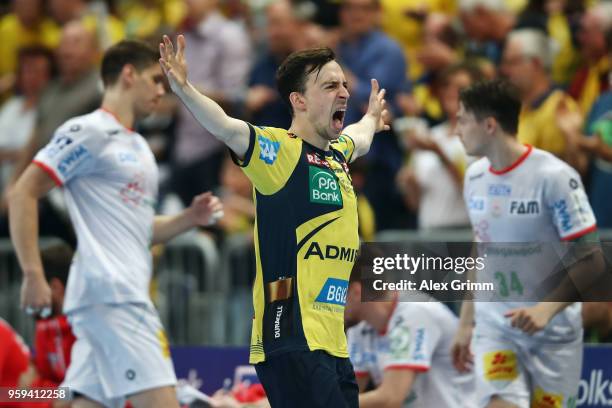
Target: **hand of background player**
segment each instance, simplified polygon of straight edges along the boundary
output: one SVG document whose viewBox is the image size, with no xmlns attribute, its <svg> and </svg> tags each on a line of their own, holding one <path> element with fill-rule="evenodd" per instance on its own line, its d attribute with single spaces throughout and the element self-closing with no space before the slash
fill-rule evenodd
<svg viewBox="0 0 612 408">
<path fill-rule="evenodd" d="M 193 226 L 205 226 L 214 224 L 219 219 L 223 216 L 223 205 L 217 196 L 214 196 L 211 192 L 207 192 L 194 197 L 190 206 L 187 210 L 189 214 Z"/>
<path fill-rule="evenodd" d="M 376 132 L 379 132 L 383 130 L 389 130 L 390 126 L 387 124 L 389 119 L 389 111 L 385 108 L 386 102 L 384 98 L 385 93 L 385 89 L 380 90 L 380 89 L 377 79 L 371 79 L 371 93 L 369 99 L 368 109 L 366 114 L 371 116 L 374 118 L 376 125 Z"/>
<path fill-rule="evenodd" d="M 506 312 L 504 316 L 510 319 L 511 326 L 523 331 L 530 335 L 532 335 L 541 330 L 547 325 L 554 315 L 555 311 L 553 308 L 549 307 L 547 303 L 539 303 L 534 306 L 514 309 Z"/>
<path fill-rule="evenodd" d="M 453 340 L 451 348 L 451 354 L 454 366 L 459 372 L 463 373 L 471 371 L 471 368 L 473 364 L 473 355 L 470 350 L 470 346 L 473 328 L 470 326 L 462 326 L 460 325 Z"/>
<path fill-rule="evenodd" d="M 24 275 L 21 290 L 21 308 L 25 310 L 27 314 L 36 315 L 40 314 L 43 318 L 50 314 L 51 300 L 51 289 L 44 276 L 43 272 Z"/>
<path fill-rule="evenodd" d="M 159 61 L 163 71 L 168 79 L 171 89 L 175 92 L 187 83 L 187 65 L 184 56 L 184 52 L 186 45 L 185 39 L 183 35 L 179 35 L 177 38 L 177 49 L 174 53 L 174 47 L 170 38 L 164 34 L 163 39 L 159 46 L 160 52 L 160 57 Z"/>
</svg>

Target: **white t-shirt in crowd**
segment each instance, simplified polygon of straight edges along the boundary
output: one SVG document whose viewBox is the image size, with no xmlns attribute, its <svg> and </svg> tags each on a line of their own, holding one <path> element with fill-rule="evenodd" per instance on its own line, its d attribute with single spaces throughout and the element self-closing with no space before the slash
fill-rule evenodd
<svg viewBox="0 0 612 408">
<path fill-rule="evenodd" d="M 421 191 L 418 215 L 418 224 L 420 229 L 443 228 L 469 226 L 469 220 L 460 188 L 437 154 L 430 151 L 418 150 L 413 153 L 411 164 Z M 445 122 L 431 129 L 431 138 L 439 146 L 446 157 L 460 169 L 466 168 L 470 159 L 465 152 L 463 145 L 458 136 L 452 134 L 449 123 Z"/>
</svg>

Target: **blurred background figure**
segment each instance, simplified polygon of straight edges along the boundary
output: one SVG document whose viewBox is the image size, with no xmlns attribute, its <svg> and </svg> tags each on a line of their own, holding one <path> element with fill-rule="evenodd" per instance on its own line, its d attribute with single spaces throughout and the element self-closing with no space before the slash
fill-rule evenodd
<svg viewBox="0 0 612 408">
<path fill-rule="evenodd" d="M 49 0 L 48 3 L 50 13 L 59 25 L 63 26 L 72 21 L 81 21 L 85 27 L 96 35 L 99 44 L 102 50 L 104 50 L 112 45 L 125 38 L 125 28 L 123 22 L 109 12 L 109 8 L 107 2 L 103 0 Z"/>
<path fill-rule="evenodd" d="M 578 34 L 579 48 L 582 54 L 583 63 L 573 77 L 568 91 L 570 95 L 576 99 L 584 116 L 589 113 L 594 102 L 601 93 L 609 88 L 608 72 L 610 71 L 610 62 L 607 57 L 607 53 L 605 37 L 606 32 L 612 29 L 612 2 L 604 1 L 594 4 L 585 12 L 580 21 L 580 28 Z"/>
<path fill-rule="evenodd" d="M 518 90 L 521 98 L 522 106 L 519 121 L 518 140 L 549 152 L 570 163 L 575 160 L 573 156 L 581 152 L 567 142 L 562 131 L 557 125 L 555 119 L 558 106 L 563 103 L 568 111 L 577 112 L 579 108 L 573 99 L 564 91 L 555 87 L 550 76 L 552 65 L 552 53 L 550 49 L 550 41 L 545 32 L 530 28 L 513 31 L 509 34 L 504 50 L 501 66 L 501 72 Z"/>
<path fill-rule="evenodd" d="M 38 114 L 37 108 L 41 95 L 52 78 L 54 70 L 54 63 L 53 54 L 48 49 L 38 46 L 33 46 L 26 48 L 21 48 L 19 52 L 14 95 L 0 107 L 0 184 L 3 190 L 7 186 L 11 176 L 14 162 L 18 159 L 21 152 L 35 128 Z"/>
<path fill-rule="evenodd" d="M 0 102 L 2 99 L 2 95 L 6 95 L 13 86 L 15 73 L 18 66 L 18 56 L 20 48 L 37 45 L 51 49 L 56 47 L 59 41 L 59 30 L 50 17 L 45 12 L 43 0 L 11 0 L 12 12 L 5 15 L 0 19 L 0 38 L 2 38 L 2 47 L 0 47 Z"/>
<path fill-rule="evenodd" d="M 266 49 L 263 54 L 255 64 L 250 73 L 249 84 L 245 103 L 246 113 L 250 122 L 273 127 L 288 128 L 291 122 L 291 117 L 288 107 L 281 100 L 275 85 L 275 77 L 277 69 L 285 58 L 292 52 L 297 50 L 299 38 L 304 34 L 300 28 L 301 23 L 296 16 L 295 11 L 289 0 L 280 0 L 269 3 L 265 10 L 266 20 Z"/>
<path fill-rule="evenodd" d="M 58 72 L 58 76 L 49 83 L 38 102 L 34 130 L 29 134 L 28 139 L 14 166 L 10 179 L 4 189 L 3 198 L 5 199 L 12 185 L 31 161 L 35 153 L 50 140 L 56 128 L 72 116 L 81 115 L 98 107 L 101 99 L 101 92 L 96 62 L 99 54 L 95 36 L 82 23 L 74 21 L 63 26 L 60 44 L 55 55 Z M 58 237 L 72 245 L 76 245 L 74 234 L 62 209 L 60 194 L 56 194 L 52 205 L 48 199 L 43 200 L 40 208 L 41 234 Z M 8 237 L 8 230 L 5 204 L 2 211 L 4 216 L 0 222 L 0 232 Z"/>
<path fill-rule="evenodd" d="M 0 318 L 0 387 L 8 387 L 15 388 L 19 386 L 21 377 L 27 372 L 30 358 L 30 352 L 20 335 L 16 333 L 12 327 L 4 319 Z M 15 407 L 20 405 L 14 404 Z"/>
<path fill-rule="evenodd" d="M 337 46 L 337 54 L 347 79 L 350 96 L 344 123 L 355 123 L 365 112 L 369 96 L 371 79 L 376 78 L 382 88 L 386 90 L 385 98 L 391 115 L 397 115 L 400 109 L 395 101 L 399 93 L 410 93 L 410 83 L 406 76 L 407 62 L 399 45 L 378 28 L 380 16 L 380 4 L 378 0 L 347 0 L 342 2 L 340 10 L 340 40 Z M 401 165 L 401 152 L 397 140 L 391 131 L 378 133 L 374 139 L 369 152 L 365 157 L 368 169 L 365 180 L 364 191 L 374 211 L 377 225 L 381 229 L 396 228 L 412 224 L 414 220 L 409 220 L 402 208 L 401 200 L 393 181 Z"/>
<path fill-rule="evenodd" d="M 456 117 L 459 107 L 458 99 L 459 91 L 479 79 L 481 75 L 475 65 L 460 63 L 443 70 L 438 77 L 435 95 L 439 98 L 447 120 L 429 130 L 424 121 L 409 121 L 411 125 L 401 132 L 405 144 L 411 153 L 409 164 L 403 167 L 397 177 L 398 187 L 404 194 L 405 200 L 410 209 L 418 213 L 418 227 L 423 230 L 457 228 L 464 228 L 470 225 L 462 194 L 463 178 L 464 172 L 471 160 L 466 154 L 460 139 L 454 133 Z"/>
<path fill-rule="evenodd" d="M 187 16 L 180 30 L 185 33 L 187 47 L 185 57 L 190 68 L 189 77 L 195 87 L 204 91 L 231 115 L 237 115 L 244 100 L 246 91 L 248 74 L 251 67 L 252 51 L 251 43 L 243 24 L 229 20 L 221 14 L 219 0 L 185 0 L 187 7 Z M 179 103 L 178 120 L 172 157 L 173 173 L 169 186 L 180 198 L 184 206 L 188 206 L 193 198 L 202 191 L 218 188 L 221 168 L 225 153 L 224 145 L 200 126 L 185 106 Z"/>
</svg>

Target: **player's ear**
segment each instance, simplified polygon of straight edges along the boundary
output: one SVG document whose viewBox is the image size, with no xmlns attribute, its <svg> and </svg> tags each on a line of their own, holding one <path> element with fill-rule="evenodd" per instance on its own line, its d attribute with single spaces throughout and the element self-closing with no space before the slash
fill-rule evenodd
<svg viewBox="0 0 612 408">
<path fill-rule="evenodd" d="M 289 96 L 289 100 L 294 111 L 304 111 L 306 108 L 305 99 L 303 95 L 301 93 L 297 92 L 291 92 Z"/>
<path fill-rule="evenodd" d="M 485 119 L 485 129 L 487 133 L 491 135 L 495 133 L 498 127 L 498 125 L 497 120 L 493 117 L 490 116 Z"/>
<path fill-rule="evenodd" d="M 135 78 L 136 70 L 134 66 L 130 64 L 127 64 L 123 66 L 120 76 L 123 83 L 130 86 L 134 83 Z"/>
</svg>

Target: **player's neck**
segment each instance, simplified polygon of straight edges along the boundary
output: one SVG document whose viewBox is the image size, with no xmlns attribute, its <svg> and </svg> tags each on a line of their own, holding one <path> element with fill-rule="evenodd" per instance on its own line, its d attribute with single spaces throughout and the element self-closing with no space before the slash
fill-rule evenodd
<svg viewBox="0 0 612 408">
<path fill-rule="evenodd" d="M 325 151 L 329 150 L 329 140 L 326 139 L 320 136 L 310 122 L 304 118 L 293 117 L 294 118 L 288 132 L 293 134 L 310 144 L 320 149 Z"/>
<path fill-rule="evenodd" d="M 389 302 L 385 301 L 383 302 L 371 302 L 364 310 L 363 315 L 364 313 L 363 319 L 369 324 L 378 332 L 383 332 L 387 327 L 388 322 L 392 312 L 395 306 L 393 302 Z"/>
<path fill-rule="evenodd" d="M 499 135 L 497 140 L 493 142 L 490 151 L 486 153 L 486 155 L 490 162 L 493 169 L 498 170 L 508 169 L 511 166 L 525 153 L 526 147 L 515 138 L 508 135 Z"/>
<path fill-rule="evenodd" d="M 114 114 L 118 121 L 127 129 L 134 129 L 135 114 L 132 107 L 131 99 L 128 97 L 112 90 L 108 90 L 104 95 L 101 108 Z"/>
</svg>

